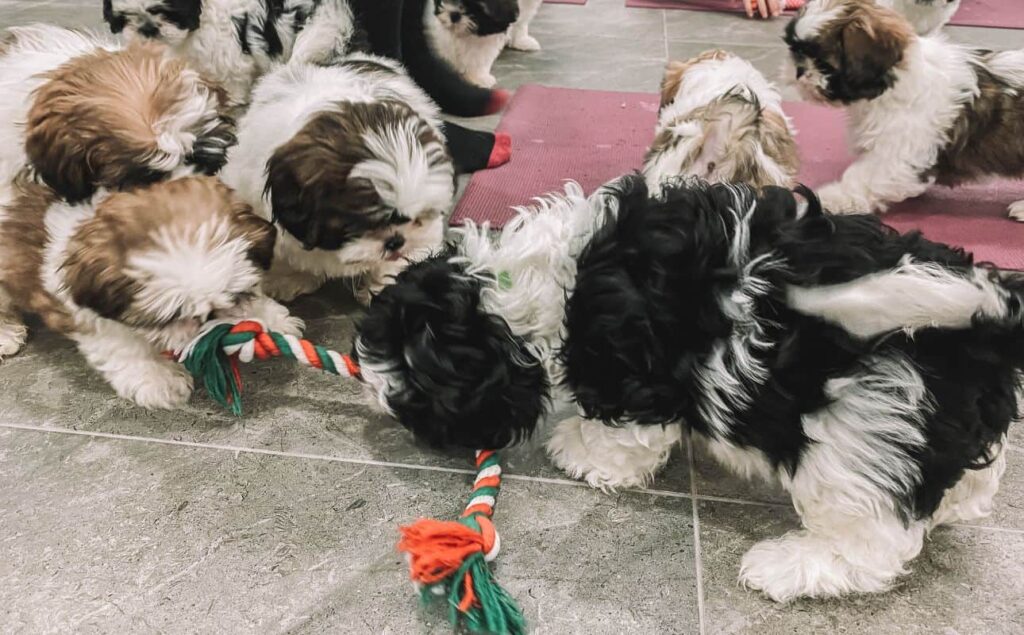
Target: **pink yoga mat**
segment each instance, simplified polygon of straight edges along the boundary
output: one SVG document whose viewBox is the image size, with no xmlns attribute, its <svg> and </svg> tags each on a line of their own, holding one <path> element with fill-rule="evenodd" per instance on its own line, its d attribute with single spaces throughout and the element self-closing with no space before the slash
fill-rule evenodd
<svg viewBox="0 0 1024 635">
<path fill-rule="evenodd" d="M 588 193 L 606 181 L 639 168 L 654 131 L 659 97 L 654 94 L 590 91 L 526 85 L 517 91 L 498 128 L 512 135 L 514 148 L 511 162 L 499 168 L 475 173 L 453 216 L 452 223 L 458 225 L 469 219 L 499 227 L 515 215 L 510 207 L 529 204 L 533 197 L 561 189 L 566 179 L 578 181 Z M 1008 220 L 1005 209 L 1011 202 L 1024 199 L 1024 181 L 1002 181 L 953 189 L 934 187 L 923 197 L 899 204 L 884 219 L 899 230 L 921 229 L 930 239 L 962 246 L 974 252 L 979 260 L 991 261 L 1003 267 L 1024 269 L 1024 224 Z M 846 146 L 842 111 L 803 103 L 788 103 L 785 108 L 795 122 L 804 167 L 799 178 L 813 188 L 835 179 L 851 161 Z"/>
<path fill-rule="evenodd" d="M 543 0 L 544 3 L 551 4 L 558 4 L 579 5 L 581 6 L 586 4 L 588 0 Z"/>
<path fill-rule="evenodd" d="M 961 7 L 949 24 L 960 26 L 971 26 L 1016 29 L 1024 29 L 1024 0 L 963 0 Z M 744 13 L 742 0 L 626 0 L 626 6 L 634 8 L 691 10 L 698 11 L 714 11 Z"/>
</svg>

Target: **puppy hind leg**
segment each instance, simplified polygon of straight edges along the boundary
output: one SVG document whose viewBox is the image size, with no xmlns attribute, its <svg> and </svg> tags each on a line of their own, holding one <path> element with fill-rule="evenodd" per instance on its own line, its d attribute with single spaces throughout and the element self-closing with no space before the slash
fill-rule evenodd
<svg viewBox="0 0 1024 635">
<path fill-rule="evenodd" d="M 951 488 L 947 490 L 938 508 L 930 520 L 930 529 L 946 524 L 962 521 L 970 521 L 986 517 L 991 514 L 994 497 L 998 491 L 1001 478 L 1006 468 L 1006 440 L 992 448 L 993 461 L 983 469 L 967 470 L 958 482 Z"/>
<path fill-rule="evenodd" d="M 784 602 L 800 597 L 836 597 L 851 593 L 873 593 L 887 590 L 896 577 L 907 572 L 905 564 L 918 555 L 923 545 L 926 524 L 916 521 L 906 525 L 893 511 L 885 510 L 873 515 L 857 515 L 835 508 L 804 505 L 803 521 L 806 528 L 790 532 L 781 537 L 756 543 L 742 558 L 739 579 L 744 586 L 761 591 L 772 600 Z"/>
<path fill-rule="evenodd" d="M 593 487 L 605 490 L 646 486 L 666 463 L 673 447 L 682 440 L 682 425 L 670 424 L 665 426 L 628 424 L 616 427 L 575 415 L 558 423 L 547 443 L 548 453 L 554 463 L 572 477 L 583 480 Z"/>
</svg>

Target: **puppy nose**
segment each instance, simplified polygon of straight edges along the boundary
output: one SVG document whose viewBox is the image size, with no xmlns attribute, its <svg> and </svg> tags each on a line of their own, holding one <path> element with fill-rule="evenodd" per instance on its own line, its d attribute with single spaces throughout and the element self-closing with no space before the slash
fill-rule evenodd
<svg viewBox="0 0 1024 635">
<path fill-rule="evenodd" d="M 386 251 L 393 252 L 397 251 L 403 247 L 405 243 L 405 239 L 404 236 L 396 234 L 387 239 L 384 245 Z"/>
<path fill-rule="evenodd" d="M 159 28 L 155 25 L 151 23 L 146 23 L 138 28 L 138 32 L 141 36 L 149 38 L 156 38 L 159 34 Z"/>
<path fill-rule="evenodd" d="M 462 17 L 462 14 L 457 12 L 451 12 L 449 15 L 450 21 L 454 24 L 460 22 Z"/>
</svg>

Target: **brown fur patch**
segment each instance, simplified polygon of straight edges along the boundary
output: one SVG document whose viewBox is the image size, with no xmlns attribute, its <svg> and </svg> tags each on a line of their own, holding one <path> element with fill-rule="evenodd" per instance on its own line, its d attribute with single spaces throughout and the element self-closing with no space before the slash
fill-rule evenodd
<svg viewBox="0 0 1024 635">
<path fill-rule="evenodd" d="M 338 103 L 333 110 L 325 110 L 314 117 L 291 139 L 276 150 L 268 163 L 267 185 L 275 219 L 306 246 L 333 249 L 350 239 L 386 225 L 393 210 L 385 210 L 373 184 L 365 179 L 349 179 L 350 174 L 357 164 L 374 157 L 363 138 L 367 132 L 401 126 L 416 115 L 407 105 L 396 101 L 387 100 L 374 103 Z M 423 146 L 436 145 L 445 148 L 443 141 L 425 121 L 419 119 L 416 130 L 417 140 Z M 431 159 L 431 168 L 450 159 L 445 149 Z"/>
<path fill-rule="evenodd" d="M 832 2 L 832 6 L 841 6 L 845 11 L 840 17 L 823 26 L 816 39 L 821 51 L 819 57 L 840 74 L 843 94 L 838 95 L 846 101 L 877 96 L 891 84 L 891 71 L 902 64 L 905 50 L 917 36 L 906 18 L 894 10 L 879 6 L 872 0 L 841 0 Z"/>
<path fill-rule="evenodd" d="M 101 50 L 75 58 L 50 73 L 47 82 L 36 91 L 27 119 L 26 150 L 30 160 L 44 181 L 70 201 L 84 200 L 99 187 L 117 189 L 152 182 L 163 177 L 163 173 L 152 166 L 153 160 L 165 156 L 158 146 L 159 122 L 175 112 L 181 102 L 194 93 L 193 75 L 184 75 L 185 62 L 169 58 L 163 45 L 148 42 L 132 44 L 124 50 L 115 52 Z"/>
<path fill-rule="evenodd" d="M 799 155 L 795 141 L 783 117 L 774 112 L 768 111 L 739 94 L 728 94 L 706 106 L 686 114 L 659 131 L 644 161 L 649 164 L 660 154 L 671 151 L 681 140 L 672 128 L 686 121 L 699 124 L 703 136 L 697 149 L 682 163 L 680 173 L 707 178 L 706 174 L 693 174 L 695 163 L 710 143 L 721 145 L 722 152 L 711 158 L 715 165 L 717 181 L 742 183 L 760 188 L 771 185 L 793 187 L 799 167 Z M 774 161 L 786 175 L 786 181 L 780 182 L 776 173 L 765 168 L 758 150 Z M 712 141 L 716 134 L 725 138 Z"/>
<path fill-rule="evenodd" d="M 698 56 L 685 61 L 671 61 L 667 64 L 661 84 L 661 96 L 660 109 L 663 109 L 674 101 L 677 95 L 686 71 L 695 65 L 711 59 L 719 60 L 724 59 L 732 54 L 720 49 L 716 49 L 703 52 Z"/>
<path fill-rule="evenodd" d="M 102 316 L 137 326 L 161 326 L 161 321 L 134 306 L 133 299 L 141 284 L 125 271 L 132 255 L 154 248 L 154 233 L 167 229 L 177 235 L 189 236 L 207 222 L 221 218 L 229 228 L 229 238 L 244 238 L 251 244 L 249 258 L 261 268 L 269 268 L 276 232 L 271 224 L 255 215 L 250 206 L 239 200 L 231 189 L 214 177 L 191 177 L 154 184 L 146 188 L 113 194 L 98 206 L 94 217 L 82 223 L 69 242 L 64 269 L 68 288 L 76 304 L 92 309 Z"/>
<path fill-rule="evenodd" d="M 949 134 L 950 141 L 940 152 L 935 168 L 927 176 L 935 176 L 939 184 L 952 186 L 990 175 L 1017 177 L 1024 176 L 1024 86 L 1010 84 L 982 66 L 976 66 L 980 94 L 969 104 L 963 107 Z M 981 60 L 984 65 L 995 53 L 985 53 Z"/>
<path fill-rule="evenodd" d="M 10 297 L 14 310 L 39 315 L 50 328 L 63 332 L 69 332 L 72 328 L 72 321 L 60 302 L 44 290 L 41 279 L 45 247 L 49 240 L 45 224 L 46 211 L 59 199 L 49 188 L 31 182 L 23 174 L 12 186 L 12 199 L 0 212 L 0 285 Z"/>
</svg>

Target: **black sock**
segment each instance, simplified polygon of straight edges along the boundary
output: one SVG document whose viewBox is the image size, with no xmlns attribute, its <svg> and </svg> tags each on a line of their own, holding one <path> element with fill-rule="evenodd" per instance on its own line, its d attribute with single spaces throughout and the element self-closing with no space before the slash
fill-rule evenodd
<svg viewBox="0 0 1024 635">
<path fill-rule="evenodd" d="M 511 140 L 508 134 L 502 133 L 493 133 L 468 129 L 450 122 L 444 122 L 443 131 L 447 139 L 448 147 L 454 162 L 456 173 L 463 174 L 498 166 L 505 163 L 509 160 L 511 149 Z"/>
</svg>

